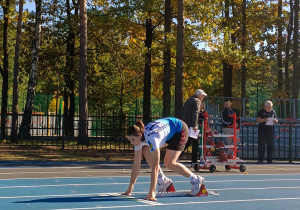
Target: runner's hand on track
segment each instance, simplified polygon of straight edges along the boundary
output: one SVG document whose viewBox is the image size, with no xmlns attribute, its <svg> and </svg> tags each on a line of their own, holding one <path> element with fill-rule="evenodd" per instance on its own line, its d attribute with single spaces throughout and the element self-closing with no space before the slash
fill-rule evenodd
<svg viewBox="0 0 300 210">
<path fill-rule="evenodd" d="M 132 190 L 133 189 L 129 188 L 126 190 L 127 191 L 121 194 L 124 195 L 130 196 L 132 192 Z"/>
<path fill-rule="evenodd" d="M 151 191 L 152 192 L 149 192 L 145 199 L 145 200 L 156 201 L 157 201 L 156 197 L 155 196 L 155 192 Z"/>
</svg>

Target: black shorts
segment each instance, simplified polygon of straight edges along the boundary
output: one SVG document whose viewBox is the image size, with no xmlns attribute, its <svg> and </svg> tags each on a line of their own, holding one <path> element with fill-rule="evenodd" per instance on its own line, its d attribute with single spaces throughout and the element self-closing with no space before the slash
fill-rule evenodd
<svg viewBox="0 0 300 210">
<path fill-rule="evenodd" d="M 175 133 L 171 139 L 166 142 L 168 144 L 167 149 L 177 151 L 184 151 L 185 146 L 188 140 L 189 135 L 189 131 L 188 127 L 185 122 L 181 121 L 182 123 L 182 128 L 181 132 L 179 132 Z"/>
</svg>

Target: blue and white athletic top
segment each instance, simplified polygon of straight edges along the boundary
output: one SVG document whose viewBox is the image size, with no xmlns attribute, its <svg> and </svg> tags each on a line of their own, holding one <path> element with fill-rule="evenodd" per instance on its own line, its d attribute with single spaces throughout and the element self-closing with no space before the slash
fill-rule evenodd
<svg viewBox="0 0 300 210">
<path fill-rule="evenodd" d="M 165 118 L 159 119 L 150 123 L 146 125 L 144 135 L 146 142 L 149 144 L 151 152 L 158 148 L 162 148 L 164 144 L 173 137 L 175 133 L 181 132 L 182 128 L 182 123 L 179 119 L 169 117 L 171 118 Z"/>
<path fill-rule="evenodd" d="M 138 146 L 136 146 L 135 145 L 134 150 L 138 151 L 141 150 L 143 146 L 149 146 L 148 143 L 143 141 L 144 142 L 140 142 L 142 143 Z"/>
</svg>

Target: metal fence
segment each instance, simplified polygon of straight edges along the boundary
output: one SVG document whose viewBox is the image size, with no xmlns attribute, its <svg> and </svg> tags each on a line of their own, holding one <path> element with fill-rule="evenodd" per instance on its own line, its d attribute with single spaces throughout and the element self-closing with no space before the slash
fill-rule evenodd
<svg viewBox="0 0 300 210">
<path fill-rule="evenodd" d="M 32 114 L 31 120 L 30 139 L 18 139 L 18 143 L 12 142 L 11 135 L 11 122 L 12 116 L 8 113 L 6 124 L 6 134 L 7 138 L 4 144 L 11 144 L 33 146 L 56 146 L 65 149 L 78 148 L 95 149 L 104 150 L 102 149 L 117 150 L 132 150 L 132 147 L 126 137 L 125 133 L 128 127 L 135 123 L 138 118 L 142 120 L 142 116 L 121 116 L 112 114 L 110 115 L 90 116 L 87 123 L 88 141 L 88 145 L 78 145 L 79 125 L 79 118 L 77 115 L 72 123 L 73 135 L 69 136 L 67 134 L 68 132 L 64 126 L 68 123 L 64 121 L 63 115 L 52 115 Z M 18 130 L 21 123 L 23 115 L 19 113 L 18 120 Z M 152 117 L 153 120 L 160 117 Z"/>
<path fill-rule="evenodd" d="M 279 124 L 274 125 L 275 129 L 275 148 L 273 156 L 274 159 L 279 159 L 292 161 L 293 160 L 300 160 L 300 121 L 287 121 L 281 120 Z M 257 159 L 258 155 L 258 125 L 254 122 L 242 121 L 242 123 L 239 134 L 238 150 L 240 151 L 238 156 L 243 159 Z M 222 127 L 221 123 L 217 122 L 217 123 L 210 124 L 211 127 L 217 130 L 217 132 L 222 132 Z M 220 141 L 220 139 L 215 141 Z"/>
<path fill-rule="evenodd" d="M 78 118 L 77 116 L 72 124 L 74 129 L 74 136 L 69 136 L 65 135 L 64 120 L 63 115 L 49 115 L 33 114 L 31 124 L 30 138 L 25 140 L 21 139 L 16 143 L 12 143 L 10 139 L 11 127 L 11 115 L 8 115 L 6 126 L 7 141 L 1 144 L 15 145 L 42 146 L 53 146 L 64 149 L 84 149 L 107 150 L 132 150 L 133 147 L 126 138 L 125 135 L 126 130 L 130 125 L 134 124 L 137 119 L 141 119 L 141 116 L 123 116 L 123 117 L 116 115 L 90 116 L 88 120 L 88 145 L 78 145 Z M 276 136 L 274 158 L 279 159 L 300 160 L 300 121 L 288 121 L 280 119 L 280 124 L 275 125 Z M 257 145 L 258 127 L 253 120 L 252 122 L 247 119 L 242 119 L 242 124 L 240 134 L 239 157 L 245 159 L 257 159 Z M 222 133 L 222 126 L 218 117 L 212 117 L 209 122 L 211 128 L 216 129 L 218 133 Z M 190 152 L 188 151 L 181 156 L 185 159 L 190 159 Z M 19 115 L 18 120 L 18 124 L 21 124 L 22 115 Z M 153 120 L 159 118 L 153 116 Z M 223 139 L 215 139 L 215 141 L 219 141 Z"/>
<path fill-rule="evenodd" d="M 206 109 L 210 115 L 216 117 L 220 116 L 220 112 L 224 109 L 224 99 L 231 99 L 233 107 L 240 111 L 240 114 L 242 118 L 250 120 L 256 117 L 258 110 L 262 108 L 265 101 L 270 100 L 272 101 L 274 105 L 273 109 L 276 111 L 277 117 L 283 119 L 287 118 L 298 119 L 300 118 L 300 100 L 292 99 L 265 98 L 249 98 L 227 97 L 218 97 L 210 96 L 205 99 Z"/>
</svg>

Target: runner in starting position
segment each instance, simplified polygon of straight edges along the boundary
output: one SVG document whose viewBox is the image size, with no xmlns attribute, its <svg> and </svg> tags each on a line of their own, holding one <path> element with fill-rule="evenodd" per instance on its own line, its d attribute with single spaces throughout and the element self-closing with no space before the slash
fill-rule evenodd
<svg viewBox="0 0 300 210">
<path fill-rule="evenodd" d="M 145 130 L 145 129 L 144 125 L 142 121 L 137 121 L 135 125 L 131 126 L 128 130 L 127 135 L 131 136 L 133 140 L 130 140 L 133 145 L 135 146 L 134 149 L 134 162 L 132 167 L 130 183 L 128 188 L 125 193 L 122 193 L 122 195 L 128 195 L 128 196 L 132 193 L 141 165 L 141 161 L 142 155 L 144 156 L 151 169 L 152 167 L 152 163 L 151 154 L 148 143 L 146 142 L 143 134 Z M 158 192 L 166 192 L 169 187 L 171 186 L 172 182 L 172 180 L 166 177 L 160 167 L 159 165 L 158 167 L 158 173 L 157 182 L 159 186 L 159 188 Z"/>
<path fill-rule="evenodd" d="M 176 118 L 163 118 L 147 124 L 145 128 L 139 120 L 136 125 L 129 127 L 127 131 L 127 137 L 135 147 L 142 147 L 143 155 L 145 150 L 150 148 L 151 154 L 147 157 L 145 157 L 151 169 L 151 183 L 149 192 L 145 199 L 153 201 L 158 200 L 155 198 L 156 182 L 160 183 L 160 176 L 162 172 L 159 165 L 160 159 L 160 148 L 167 147 L 164 160 L 164 165 L 169 169 L 187 178 L 189 178 L 192 185 L 191 192 L 192 195 L 197 195 L 200 191 L 204 178 L 193 173 L 182 164 L 176 161 L 184 149 L 184 148 L 189 136 L 189 130 L 186 124 L 182 121 Z M 138 173 L 137 167 L 133 167 L 131 177 L 129 188 L 124 194 L 131 193 L 134 184 Z M 141 153 L 135 152 L 134 165 L 139 161 L 140 162 Z M 168 187 L 173 181 L 167 181 Z M 150 146 L 143 149 L 146 144 Z"/>
</svg>

